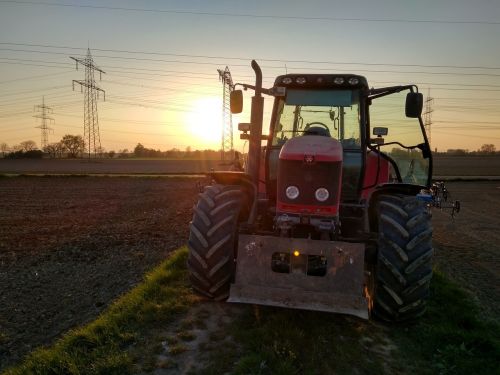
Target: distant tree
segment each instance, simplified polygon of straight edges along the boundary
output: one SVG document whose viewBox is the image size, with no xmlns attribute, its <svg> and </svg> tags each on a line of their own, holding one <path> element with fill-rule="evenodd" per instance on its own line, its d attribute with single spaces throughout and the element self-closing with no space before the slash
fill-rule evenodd
<svg viewBox="0 0 500 375">
<path fill-rule="evenodd" d="M 494 144 L 483 144 L 480 149 L 480 152 L 486 154 L 494 154 L 496 150 L 496 148 Z"/>
<path fill-rule="evenodd" d="M 37 146 L 35 142 L 31 140 L 27 140 L 20 143 L 21 150 L 25 152 L 36 150 Z"/>
<path fill-rule="evenodd" d="M 15 145 L 13 145 L 10 150 L 12 154 L 12 152 L 22 151 L 22 146 L 19 144 Z"/>
<path fill-rule="evenodd" d="M 68 134 L 63 137 L 60 142 L 62 146 L 64 151 L 68 153 L 68 157 L 72 158 L 76 158 L 80 154 L 84 152 L 84 141 L 81 135 L 70 135 Z"/>
<path fill-rule="evenodd" d="M 118 157 L 123 158 L 125 158 L 129 156 L 129 150 L 127 149 L 122 149 L 124 150 L 119 150 L 118 153 L 119 154 Z"/>
<path fill-rule="evenodd" d="M 43 151 L 37 149 L 35 150 L 31 150 L 24 152 L 24 158 L 35 159 L 42 159 L 43 157 Z"/>
<path fill-rule="evenodd" d="M 52 143 L 45 146 L 43 151 L 47 153 L 48 154 L 50 158 L 54 158 L 61 157 L 64 151 L 64 147 L 61 142 L 54 142 L 56 143 Z"/>
<path fill-rule="evenodd" d="M 33 159 L 41 159 L 43 156 L 43 152 L 40 150 L 28 150 L 30 151 L 17 150 L 6 155 L 6 158 L 13 159 L 20 159 L 24 158 Z"/>
<path fill-rule="evenodd" d="M 175 159 L 180 157 L 181 153 L 181 151 L 180 150 L 176 148 L 173 148 L 165 152 L 165 156 L 169 158 L 173 158 Z"/>
<path fill-rule="evenodd" d="M 113 150 L 112 150 L 108 152 L 108 157 L 110 158 L 114 158 L 116 154 L 117 153 Z"/>
<path fill-rule="evenodd" d="M 46 145 L 43 149 L 44 152 L 47 153 L 50 158 L 55 158 L 56 156 L 55 148 L 54 146 L 55 144 L 53 143 L 51 144 Z"/>
<path fill-rule="evenodd" d="M 146 152 L 146 148 L 140 143 L 138 143 L 134 149 L 134 151 L 133 152 L 136 157 L 144 157 Z"/>
<path fill-rule="evenodd" d="M 9 151 L 9 147 L 7 143 L 3 142 L 1 143 L 0 144 L 0 151 L 2 152 L 2 156 L 6 157 L 5 156 L 5 154 Z"/>
</svg>

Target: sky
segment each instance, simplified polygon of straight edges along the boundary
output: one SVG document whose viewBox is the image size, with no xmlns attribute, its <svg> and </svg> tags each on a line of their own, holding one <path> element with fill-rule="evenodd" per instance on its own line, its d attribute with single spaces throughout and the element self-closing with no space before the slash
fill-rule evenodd
<svg viewBox="0 0 500 375">
<path fill-rule="evenodd" d="M 40 146 L 40 122 L 34 107 L 44 103 L 52 109 L 49 142 L 59 141 L 65 134 L 83 134 L 84 98 L 77 84 L 73 91 L 72 81 L 85 79 L 83 66 L 77 70 L 71 56 L 83 59 L 89 47 L 95 63 L 105 72 L 97 83 L 106 93 L 98 101 L 99 128 L 102 146 L 108 151 L 132 150 L 138 142 L 153 149 L 219 149 L 221 145 L 222 107 L 222 87 L 217 70 L 228 66 L 235 82 L 254 83 L 250 60 L 255 58 L 263 68 L 264 86 L 270 87 L 277 75 L 288 73 L 352 73 L 366 76 L 370 86 L 379 87 L 403 84 L 417 84 L 424 97 L 432 96 L 431 148 L 443 151 L 452 148 L 476 150 L 486 143 L 492 143 L 500 150 L 500 2 L 496 0 L 463 1 L 459 0 L 382 1 L 364 0 L 340 1 L 324 0 L 296 1 L 272 0 L 251 2 L 239 0 L 190 1 L 84 0 L 0 1 L 0 141 L 12 146 L 26 140 L 34 140 Z M 235 148 L 244 152 L 245 144 L 238 138 L 237 122 L 249 122 L 251 92 L 246 92 L 244 113 L 233 118 Z M 273 100 L 266 99 L 264 128 L 268 127 Z"/>
</svg>

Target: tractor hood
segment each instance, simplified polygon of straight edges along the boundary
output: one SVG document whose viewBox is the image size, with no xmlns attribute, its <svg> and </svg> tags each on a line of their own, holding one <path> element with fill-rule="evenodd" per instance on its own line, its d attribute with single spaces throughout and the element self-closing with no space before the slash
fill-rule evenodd
<svg viewBox="0 0 500 375">
<path fill-rule="evenodd" d="M 306 135 L 308 136 L 296 137 L 288 140 L 282 148 L 279 158 L 283 160 L 298 160 L 308 162 L 337 162 L 342 161 L 342 144 L 337 140 L 329 137 L 312 135 Z"/>
</svg>

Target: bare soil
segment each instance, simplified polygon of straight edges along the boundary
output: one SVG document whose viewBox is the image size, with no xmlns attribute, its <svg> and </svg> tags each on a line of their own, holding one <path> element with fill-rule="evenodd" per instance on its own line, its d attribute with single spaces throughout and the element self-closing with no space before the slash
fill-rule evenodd
<svg viewBox="0 0 500 375">
<path fill-rule="evenodd" d="M 37 346 L 48 344 L 69 329 L 92 320 L 112 301 L 142 280 L 144 273 L 162 261 L 169 252 L 186 243 L 192 207 L 197 197 L 197 179 L 102 177 L 17 177 L 0 179 L 0 370 L 17 361 Z"/>
<path fill-rule="evenodd" d="M 500 258 L 500 181 L 483 182 L 449 182 L 447 186 L 452 195 L 451 199 L 457 199 L 461 201 L 461 212 L 453 219 L 449 216 L 449 212 L 434 210 L 433 218 L 435 257 L 436 266 L 462 287 L 470 292 L 473 298 L 478 302 L 485 317 L 495 320 L 500 321 Z"/>
<path fill-rule="evenodd" d="M 439 155 L 435 154 L 433 157 L 433 175 L 437 177 L 458 176 L 466 176 L 470 177 L 477 176 L 500 176 L 500 156 L 496 155 L 480 155 L 474 156 L 470 155 L 466 156 L 455 156 Z"/>
</svg>

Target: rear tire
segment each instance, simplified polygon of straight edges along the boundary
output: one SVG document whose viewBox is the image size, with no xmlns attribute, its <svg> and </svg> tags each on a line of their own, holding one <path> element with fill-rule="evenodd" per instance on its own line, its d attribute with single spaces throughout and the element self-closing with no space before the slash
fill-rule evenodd
<svg viewBox="0 0 500 375">
<path fill-rule="evenodd" d="M 238 219 L 242 207 L 243 197 L 241 189 L 237 186 L 213 185 L 205 187 L 204 192 L 199 195 L 199 200 L 193 209 L 193 218 L 190 226 L 188 264 L 189 275 L 193 288 L 202 295 L 215 300 L 225 300 L 229 294 L 229 287 L 234 275 L 237 239 Z"/>
<path fill-rule="evenodd" d="M 384 195 L 379 197 L 378 204 L 378 229 L 379 233 L 377 261 L 372 312 L 382 320 L 391 321 L 402 321 L 415 318 L 421 315 L 425 312 L 432 272 L 431 262 L 433 254 L 431 216 L 425 204 L 414 196 L 396 195 Z"/>
</svg>

